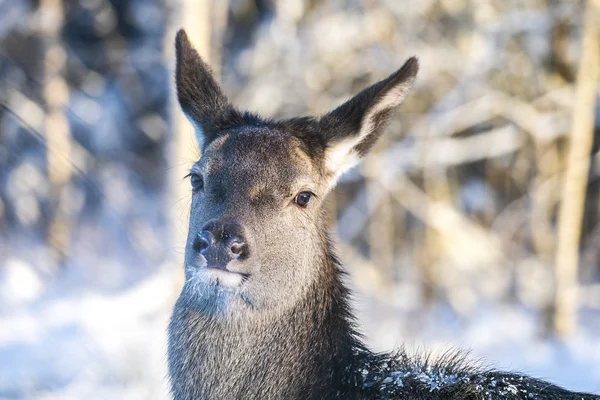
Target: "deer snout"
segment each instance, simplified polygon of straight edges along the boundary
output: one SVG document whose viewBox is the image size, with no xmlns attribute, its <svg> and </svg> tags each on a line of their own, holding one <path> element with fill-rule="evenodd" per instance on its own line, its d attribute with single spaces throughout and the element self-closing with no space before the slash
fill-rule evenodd
<svg viewBox="0 0 600 400">
<path fill-rule="evenodd" d="M 240 224 L 234 223 L 224 223 L 217 221 L 211 221 L 204 226 L 194 239 L 193 246 L 194 251 L 200 254 L 206 259 L 207 267 L 214 268 L 226 269 L 229 262 L 235 260 L 243 260 L 248 256 L 249 252 L 247 241 L 244 234 L 244 229 Z"/>
</svg>

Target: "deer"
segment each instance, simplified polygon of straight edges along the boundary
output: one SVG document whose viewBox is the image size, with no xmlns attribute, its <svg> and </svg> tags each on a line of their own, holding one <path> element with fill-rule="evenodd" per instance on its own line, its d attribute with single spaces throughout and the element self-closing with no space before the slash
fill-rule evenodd
<svg viewBox="0 0 600 400">
<path fill-rule="evenodd" d="M 272 120 L 238 109 L 231 104 L 182 29 L 176 34 L 176 92 L 181 109 L 193 126 L 202 155 L 189 171 L 192 198 L 184 261 L 185 282 L 174 307 L 168 330 L 168 370 L 174 400 L 210 399 L 600 399 L 594 394 L 576 393 L 532 377 L 473 366 L 460 351 L 450 351 L 442 357 L 415 356 L 402 349 L 388 353 L 374 353 L 365 346 L 350 305 L 350 293 L 344 281 L 345 275 L 330 239 L 323 201 L 340 176 L 367 154 L 413 86 L 420 66 L 416 57 L 409 58 L 400 69 L 323 116 Z"/>
</svg>

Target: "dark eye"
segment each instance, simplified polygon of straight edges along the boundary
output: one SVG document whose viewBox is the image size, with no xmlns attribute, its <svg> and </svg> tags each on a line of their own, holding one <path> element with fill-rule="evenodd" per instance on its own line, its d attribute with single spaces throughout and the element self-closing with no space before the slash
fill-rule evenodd
<svg viewBox="0 0 600 400">
<path fill-rule="evenodd" d="M 204 181 L 202 176 L 200 174 L 196 173 L 191 173 L 190 176 L 190 180 L 192 188 L 193 191 L 197 191 L 202 189 L 204 185 Z"/>
<path fill-rule="evenodd" d="M 299 206 L 303 208 L 306 208 L 313 194 L 313 193 L 307 191 L 303 191 L 303 192 L 298 193 L 294 199 L 294 202 Z"/>
</svg>

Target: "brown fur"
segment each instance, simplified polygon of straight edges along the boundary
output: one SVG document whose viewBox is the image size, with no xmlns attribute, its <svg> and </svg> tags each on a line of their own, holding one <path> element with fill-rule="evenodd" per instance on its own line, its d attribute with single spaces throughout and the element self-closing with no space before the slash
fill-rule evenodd
<svg viewBox="0 0 600 400">
<path fill-rule="evenodd" d="M 185 255 L 186 282 L 175 307 L 169 328 L 169 371 L 175 400 L 210 399 L 358 399 L 386 398 L 409 399 L 489 399 L 493 398 L 592 399 L 592 395 L 571 393 L 550 384 L 523 376 L 476 369 L 465 364 L 462 356 L 454 353 L 434 363 L 427 359 L 408 357 L 404 351 L 393 354 L 374 354 L 367 350 L 356 332 L 341 269 L 328 239 L 322 202 L 337 178 L 371 148 L 412 86 L 418 70 L 417 59 L 410 58 L 403 67 L 386 79 L 366 89 L 335 110 L 319 118 L 305 117 L 282 121 L 270 121 L 235 109 L 227 100 L 182 31 L 177 35 L 177 94 L 183 110 L 195 126 L 203 155 L 191 170 L 193 189 L 188 238 Z M 297 195 L 312 193 L 309 203 L 298 204 Z M 243 253 L 233 253 L 233 244 L 243 249 Z"/>
</svg>

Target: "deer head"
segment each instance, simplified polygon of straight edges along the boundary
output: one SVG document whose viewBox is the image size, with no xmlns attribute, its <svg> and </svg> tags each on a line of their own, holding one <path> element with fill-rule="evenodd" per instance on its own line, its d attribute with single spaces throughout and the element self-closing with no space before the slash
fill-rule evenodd
<svg viewBox="0 0 600 400">
<path fill-rule="evenodd" d="M 323 200 L 340 175 L 357 163 L 371 148 L 413 85 L 418 69 L 418 61 L 412 57 L 397 71 L 385 79 L 367 88 L 334 110 L 320 117 L 307 117 L 278 121 L 269 120 L 237 109 L 228 101 L 206 65 L 191 45 L 185 33 L 181 30 L 176 37 L 176 72 L 177 96 L 183 111 L 195 129 L 202 156 L 193 166 L 189 174 L 192 196 L 189 230 L 185 254 L 186 282 L 180 299 L 191 307 L 215 315 L 239 314 L 239 310 L 256 313 L 277 309 L 283 310 L 296 303 L 311 284 L 322 277 L 327 248 L 326 231 L 322 216 Z"/>
</svg>

